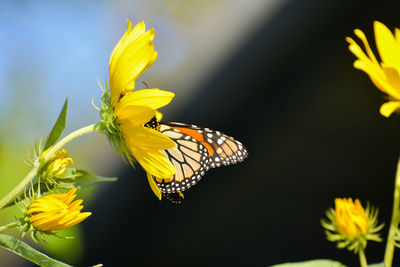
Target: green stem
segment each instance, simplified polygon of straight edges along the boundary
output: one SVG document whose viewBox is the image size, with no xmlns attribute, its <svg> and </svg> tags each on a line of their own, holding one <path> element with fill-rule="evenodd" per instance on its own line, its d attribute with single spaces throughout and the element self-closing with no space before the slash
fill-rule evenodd
<svg viewBox="0 0 400 267">
<path fill-rule="evenodd" d="M 15 197 L 19 195 L 34 178 L 38 173 L 45 163 L 49 160 L 52 155 L 62 148 L 66 144 L 74 139 L 83 135 L 98 131 L 99 131 L 99 125 L 95 124 L 90 125 L 77 130 L 71 133 L 55 144 L 53 148 L 44 156 L 42 160 L 39 158 L 36 159 L 31 170 L 30 171 L 17 186 L 4 197 L 0 201 L 0 209 L 3 209 L 5 207 L 15 199 Z"/>
<path fill-rule="evenodd" d="M 395 182 L 394 195 L 393 206 L 391 224 L 389 230 L 384 258 L 384 266 L 387 267 L 391 267 L 392 265 L 394 251 L 395 243 L 394 237 L 399 221 L 399 216 L 400 206 L 399 208 L 400 200 L 400 157 L 399 159 L 396 174 Z"/>
<path fill-rule="evenodd" d="M 14 222 L 7 224 L 3 226 L 0 226 L 0 232 L 4 231 L 10 228 L 17 226 L 19 223 L 17 220 L 16 222 Z"/>
<path fill-rule="evenodd" d="M 359 251 L 359 255 L 360 265 L 362 267 L 368 267 L 368 265 L 364 251 L 364 249 L 362 249 Z"/>
</svg>

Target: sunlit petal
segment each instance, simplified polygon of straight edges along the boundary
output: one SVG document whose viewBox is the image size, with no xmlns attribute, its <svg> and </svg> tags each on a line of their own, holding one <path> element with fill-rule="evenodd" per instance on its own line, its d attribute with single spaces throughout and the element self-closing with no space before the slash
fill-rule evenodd
<svg viewBox="0 0 400 267">
<path fill-rule="evenodd" d="M 120 93 L 125 91 L 127 88 L 131 88 L 135 79 L 149 67 L 151 66 L 150 63 L 154 62 L 154 46 L 152 39 L 154 36 L 154 29 L 144 33 L 123 49 L 118 58 L 115 58 L 115 62 L 110 72 L 110 78 L 111 98 L 118 98 Z"/>
<path fill-rule="evenodd" d="M 145 171 L 154 176 L 163 179 L 167 179 L 175 174 L 175 169 L 172 164 L 167 157 L 163 154 L 159 152 L 152 152 L 144 150 L 139 150 L 133 149 L 132 152 L 135 158 L 144 169 Z"/>
<path fill-rule="evenodd" d="M 151 174 L 147 173 L 147 176 L 149 184 L 153 192 L 157 197 L 160 201 L 162 197 L 162 195 L 160 189 L 159 189 L 154 180 Z"/>
<path fill-rule="evenodd" d="M 174 96 L 174 93 L 168 91 L 157 89 L 142 89 L 144 90 L 133 91 L 135 92 L 128 93 L 123 97 L 121 99 L 118 104 L 119 108 L 123 108 L 129 106 L 145 106 L 149 107 L 153 109 L 158 109 L 170 103 L 170 102 Z"/>
<path fill-rule="evenodd" d="M 115 112 L 116 115 L 120 121 L 121 124 L 124 125 L 131 124 L 135 126 L 139 126 L 144 124 L 151 120 L 152 117 L 154 117 L 156 110 L 146 106 L 142 106 L 130 105 L 128 106 L 127 105 L 120 107 L 119 105 Z M 123 122 L 127 120 L 131 121 L 129 123 L 125 122 Z"/>
<path fill-rule="evenodd" d="M 128 26 L 125 33 L 114 48 L 111 54 L 109 65 L 110 84 L 111 100 L 116 101 L 121 95 L 134 89 L 135 79 L 153 64 L 157 57 L 157 53 L 154 49 L 153 41 L 155 34 L 153 29 L 146 32 L 145 29 L 145 25 L 143 21 L 139 23 L 131 31 L 131 22 L 127 19 Z"/>
<path fill-rule="evenodd" d="M 30 215 L 29 219 L 35 228 L 41 231 L 51 231 L 65 229 L 70 227 L 78 223 L 89 216 L 92 213 L 80 213 L 82 200 L 76 200 L 71 204 L 72 200 L 76 197 L 76 187 L 65 194 L 52 194 L 40 197 L 40 198 L 33 200 L 28 209 L 27 214 Z"/>
<path fill-rule="evenodd" d="M 126 125 L 121 125 L 120 128 L 122 134 L 128 146 L 131 150 L 140 148 L 141 149 L 158 152 L 159 151 L 169 149 L 174 147 L 177 145 L 172 140 L 165 135 L 153 129 L 145 127 L 133 126 L 128 124 Z"/>
</svg>

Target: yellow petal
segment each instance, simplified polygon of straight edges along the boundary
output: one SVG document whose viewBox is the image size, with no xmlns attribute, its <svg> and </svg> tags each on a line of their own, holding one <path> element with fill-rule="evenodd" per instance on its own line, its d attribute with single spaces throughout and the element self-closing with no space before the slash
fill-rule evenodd
<svg viewBox="0 0 400 267">
<path fill-rule="evenodd" d="M 365 35 L 361 30 L 357 29 L 355 29 L 354 32 L 357 37 L 362 41 L 368 56 L 371 61 L 375 64 L 379 64 L 379 63 L 371 49 L 367 39 Z"/>
<path fill-rule="evenodd" d="M 399 28 L 395 28 L 395 38 L 398 46 L 399 44 L 400 46 L 400 29 Z"/>
<path fill-rule="evenodd" d="M 390 101 L 385 103 L 380 107 L 380 111 L 381 115 L 387 118 L 388 117 L 396 110 L 400 108 L 400 101 Z"/>
<path fill-rule="evenodd" d="M 359 59 L 354 62 L 354 67 L 361 70 L 365 71 L 369 76 L 373 76 L 376 79 L 380 80 L 385 79 L 384 74 L 379 63 L 377 61 L 371 50 L 367 41 L 364 34 L 359 30 L 355 30 L 355 32 L 359 38 L 363 41 L 364 45 L 365 45 L 370 57 L 367 57 L 364 52 L 356 42 L 351 38 L 347 37 L 346 40 L 349 44 L 349 50 Z"/>
<path fill-rule="evenodd" d="M 52 211 L 39 212 L 36 214 L 31 216 L 30 219 L 32 222 L 43 221 L 47 222 L 48 221 L 53 221 L 55 217 L 57 219 L 59 216 L 60 218 L 64 216 L 64 214 L 60 213 L 59 210 L 50 210 Z"/>
<path fill-rule="evenodd" d="M 366 61 L 371 61 L 371 59 L 366 56 L 364 52 L 361 48 L 352 38 L 348 37 L 346 37 L 346 41 L 349 43 L 349 47 L 348 48 L 356 57 L 362 61 L 368 60 Z"/>
<path fill-rule="evenodd" d="M 380 55 L 381 59 L 385 64 L 400 70 L 400 55 L 399 50 L 400 48 L 395 38 L 392 33 L 385 25 L 378 21 L 374 21 L 374 25 L 375 37 L 376 45 Z"/>
<path fill-rule="evenodd" d="M 156 110 L 146 106 L 124 105 L 123 107 L 122 105 L 118 105 L 115 111 L 115 115 L 117 116 L 120 121 L 121 126 L 122 125 L 128 125 L 130 124 L 136 126 L 140 126 L 150 121 L 154 116 L 156 112 Z M 130 122 L 125 122 L 125 121 L 129 121 Z"/>
<path fill-rule="evenodd" d="M 92 214 L 91 212 L 82 212 L 84 213 L 79 213 L 74 219 L 70 221 L 65 223 L 61 229 L 60 227 L 60 230 L 68 228 L 73 226 L 79 223 L 84 220 Z"/>
<path fill-rule="evenodd" d="M 157 197 L 160 201 L 162 197 L 162 195 L 160 189 L 159 189 L 154 180 L 151 174 L 147 173 L 147 178 L 150 186 L 153 192 Z"/>
<path fill-rule="evenodd" d="M 142 21 L 137 24 L 131 32 L 131 24 L 130 20 L 126 19 L 128 24 L 127 29 L 125 33 L 116 45 L 112 51 L 109 64 L 110 72 L 112 72 L 115 66 L 116 58 L 118 58 L 121 52 L 122 51 L 127 47 L 125 46 L 139 37 L 139 36 L 145 32 L 145 23 Z"/>
<path fill-rule="evenodd" d="M 385 74 L 386 78 L 387 81 L 390 86 L 390 89 L 388 90 L 388 94 L 393 97 L 399 100 L 400 100 L 400 77 L 399 73 L 396 69 L 391 67 L 386 67 L 384 64 L 382 68 Z"/>
<path fill-rule="evenodd" d="M 149 107 L 153 109 L 158 109 L 170 103 L 170 102 L 174 96 L 174 93 L 158 89 L 144 89 L 128 93 L 122 97 L 119 104 L 119 108 L 122 108 L 133 105 L 134 106 L 145 106 Z"/>
<path fill-rule="evenodd" d="M 128 147 L 131 151 L 135 149 L 142 149 L 155 152 L 172 148 L 176 146 L 175 142 L 174 142 L 169 138 L 165 135 L 153 129 L 145 127 L 138 126 L 134 126 L 129 124 L 120 125 L 120 130 Z"/>
<path fill-rule="evenodd" d="M 157 51 L 154 51 L 154 52 L 151 59 L 146 66 L 142 72 L 142 73 L 153 65 L 156 60 L 158 56 L 158 55 Z"/>
<path fill-rule="evenodd" d="M 128 25 L 127 29 L 125 33 L 114 48 L 110 57 L 109 68 L 110 78 L 114 72 L 118 62 L 122 54 L 129 44 L 130 44 L 141 36 L 145 33 L 145 25 L 143 21 L 137 24 L 131 32 L 131 21 L 127 20 Z M 110 86 L 111 96 L 112 99 L 118 99 L 118 98 L 125 88 L 118 87 L 113 84 L 113 86 Z M 133 90 L 132 83 L 129 87 Z"/>
<path fill-rule="evenodd" d="M 156 112 L 155 116 L 157 121 L 160 122 L 162 120 L 163 116 L 163 114 L 161 112 L 157 111 Z"/>
<path fill-rule="evenodd" d="M 367 73 L 370 77 L 371 81 L 373 82 L 375 86 L 383 92 L 397 99 L 400 99 L 400 93 L 395 89 L 391 83 L 389 83 L 387 75 L 388 75 L 389 75 L 391 79 L 395 79 L 395 77 L 389 70 L 388 74 L 381 68 L 377 65 L 374 64 L 370 61 L 366 61 L 356 60 L 354 63 L 354 67 L 358 69 L 362 70 Z"/>
<path fill-rule="evenodd" d="M 154 58 L 154 46 L 152 39 L 154 36 L 154 30 L 151 30 L 143 34 L 131 43 L 127 45 L 124 49 L 115 60 L 115 66 L 111 69 L 110 76 L 110 88 L 112 96 L 111 95 L 112 99 L 116 99 L 119 97 L 119 93 L 124 91 L 127 87 L 131 88 L 134 80 L 149 67 Z"/>
<path fill-rule="evenodd" d="M 142 166 L 145 171 L 154 176 L 163 179 L 167 179 L 175 174 L 175 169 L 172 164 L 165 155 L 160 152 L 149 152 L 151 151 L 133 149 L 131 151 L 133 155 L 137 161 Z"/>
</svg>

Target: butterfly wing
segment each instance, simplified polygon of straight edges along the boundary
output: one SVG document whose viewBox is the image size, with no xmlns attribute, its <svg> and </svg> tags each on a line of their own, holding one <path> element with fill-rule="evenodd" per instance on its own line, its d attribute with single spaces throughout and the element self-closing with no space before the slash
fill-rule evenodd
<svg viewBox="0 0 400 267">
<path fill-rule="evenodd" d="M 159 124 L 159 131 L 173 140 L 178 145 L 174 148 L 163 151 L 175 168 L 176 172 L 175 175 L 168 179 L 163 179 L 155 178 L 156 183 L 162 193 L 173 193 L 182 192 L 186 190 L 197 183 L 209 168 L 210 159 L 208 154 L 208 150 L 199 142 L 195 138 L 188 134 L 183 132 L 168 124 Z"/>
<path fill-rule="evenodd" d="M 175 129 L 177 129 L 182 132 L 194 137 L 196 140 L 206 147 L 210 158 L 209 167 L 214 168 L 223 165 L 227 166 L 228 165 L 235 164 L 244 160 L 248 155 L 246 148 L 238 141 L 231 137 L 218 131 L 211 130 L 211 129 L 198 126 L 194 125 L 190 125 L 179 123 L 167 123 Z"/>
<path fill-rule="evenodd" d="M 214 131 L 210 129 L 188 124 L 168 122 L 170 123 L 161 123 L 157 126 L 158 130 L 173 140 L 177 145 L 177 147 L 164 151 L 164 152 L 175 168 L 176 174 L 169 179 L 161 179 L 153 177 L 157 185 L 165 197 L 176 203 L 182 202 L 183 196 L 181 193 L 197 183 L 209 168 L 218 167 L 222 165 L 230 165 L 244 160 L 248 154 L 246 148 L 237 140 L 218 131 Z"/>
</svg>

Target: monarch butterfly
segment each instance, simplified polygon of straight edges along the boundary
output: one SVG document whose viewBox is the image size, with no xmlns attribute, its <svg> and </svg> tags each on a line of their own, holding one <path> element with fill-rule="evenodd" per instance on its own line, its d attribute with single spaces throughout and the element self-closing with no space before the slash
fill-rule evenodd
<svg viewBox="0 0 400 267">
<path fill-rule="evenodd" d="M 183 201 L 183 196 L 182 192 L 195 185 L 201 178 L 207 170 L 224 165 L 235 164 L 244 160 L 248 155 L 246 148 L 238 141 L 231 137 L 220 132 L 194 125 L 173 122 L 160 123 L 155 117 L 144 126 L 155 129 L 166 135 L 178 145 L 174 148 L 163 151 L 175 168 L 176 172 L 170 179 L 162 179 L 152 176 L 157 186 L 161 191 L 163 196 L 175 203 L 179 203 Z"/>
</svg>

